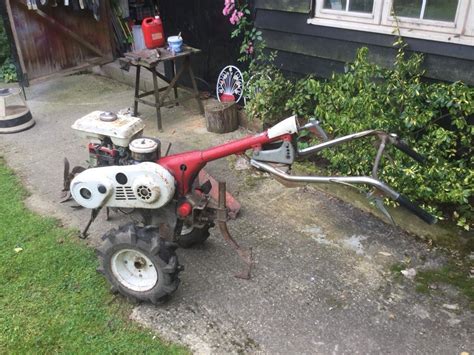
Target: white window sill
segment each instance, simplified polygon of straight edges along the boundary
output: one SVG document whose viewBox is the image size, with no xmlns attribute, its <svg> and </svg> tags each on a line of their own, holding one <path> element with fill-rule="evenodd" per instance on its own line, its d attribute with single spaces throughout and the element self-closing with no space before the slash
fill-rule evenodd
<svg viewBox="0 0 474 355">
<path fill-rule="evenodd" d="M 388 34 L 392 35 L 396 34 L 396 30 L 393 26 L 355 22 L 351 22 L 350 19 L 344 20 L 327 19 L 323 18 L 312 18 L 307 21 L 308 24 L 339 28 L 355 30 L 375 33 Z M 406 37 L 422 39 L 448 43 L 452 43 L 465 45 L 474 46 L 474 37 L 470 36 L 451 34 L 420 29 L 414 29 L 400 28 L 400 33 L 402 37 Z"/>
</svg>

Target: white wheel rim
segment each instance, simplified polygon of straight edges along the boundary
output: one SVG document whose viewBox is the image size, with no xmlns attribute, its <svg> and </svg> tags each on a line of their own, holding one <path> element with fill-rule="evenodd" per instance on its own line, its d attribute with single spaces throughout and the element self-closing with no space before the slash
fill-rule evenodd
<svg viewBox="0 0 474 355">
<path fill-rule="evenodd" d="M 141 292 L 151 290 L 156 284 L 158 280 L 158 274 L 154 265 L 148 257 L 143 253 L 137 250 L 131 249 L 122 249 L 114 254 L 111 259 L 111 270 L 116 279 L 124 286 L 134 291 Z"/>
<path fill-rule="evenodd" d="M 235 102 L 237 102 L 241 99 L 243 92 L 244 81 L 243 80 L 243 76 L 240 70 L 236 66 L 229 65 L 222 69 L 218 77 L 216 88 L 217 99 L 221 102 L 221 95 L 226 94 L 233 95 L 235 99 Z"/>
</svg>

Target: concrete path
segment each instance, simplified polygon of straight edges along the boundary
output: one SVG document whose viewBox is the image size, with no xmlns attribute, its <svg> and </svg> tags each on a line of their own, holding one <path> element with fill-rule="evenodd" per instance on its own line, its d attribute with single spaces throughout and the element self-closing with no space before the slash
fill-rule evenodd
<svg viewBox="0 0 474 355">
<path fill-rule="evenodd" d="M 253 277 L 249 282 L 232 277 L 241 267 L 240 261 L 214 229 L 207 244 L 195 249 L 178 251 L 180 261 L 185 267 L 180 288 L 168 304 L 158 307 L 142 304 L 134 309 L 130 317 L 156 330 L 162 338 L 185 344 L 197 353 L 208 353 L 337 354 L 352 353 L 375 354 L 385 353 L 408 354 L 458 354 L 463 351 L 474 352 L 473 313 L 466 307 L 466 301 L 454 289 L 441 287 L 430 295 L 417 293 L 413 282 L 407 279 L 397 280 L 389 269 L 392 265 L 410 259 L 413 266 L 420 268 L 441 265 L 445 260 L 440 253 L 376 218 L 315 189 L 288 189 L 271 179 L 257 175 L 248 170 L 236 171 L 234 157 L 209 164 L 209 169 L 215 177 L 227 181 L 229 188 L 242 204 L 241 218 L 230 223 L 231 232 L 242 245 L 253 248 L 255 259 Z M 53 80 L 31 87 L 28 91 L 29 104 L 37 123 L 33 129 L 13 135 L 0 135 L 1 154 L 21 177 L 31 193 L 27 204 L 40 213 L 57 217 L 68 227 L 83 228 L 88 217 L 88 211 L 75 211 L 67 204 L 58 204 L 62 178 L 62 160 L 66 155 L 74 166 L 87 160 L 86 142 L 74 136 L 70 126 L 76 119 L 94 110 L 117 110 L 131 105 L 133 94 L 131 88 L 108 79 L 92 75 L 77 75 Z M 172 154 L 186 149 L 204 147 L 242 136 L 245 132 L 217 135 L 207 133 L 202 119 L 194 107 L 174 107 L 163 111 L 165 132 L 158 135 L 164 145 L 173 140 Z M 116 215 L 107 223 L 101 215 L 93 226 L 88 243 L 95 247 L 104 231 L 128 221 L 128 217 Z M 149 108 L 140 110 L 147 123 L 146 135 L 157 135 L 154 114 Z"/>
</svg>

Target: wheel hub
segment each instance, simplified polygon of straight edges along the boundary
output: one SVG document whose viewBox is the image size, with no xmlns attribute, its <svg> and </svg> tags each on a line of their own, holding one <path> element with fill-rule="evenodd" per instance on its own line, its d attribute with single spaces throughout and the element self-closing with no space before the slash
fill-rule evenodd
<svg viewBox="0 0 474 355">
<path fill-rule="evenodd" d="M 141 251 L 133 249 L 123 249 L 116 252 L 111 259 L 111 269 L 114 276 L 120 284 L 134 291 L 141 292 L 151 290 L 156 284 L 158 280 L 158 275 L 157 270 L 152 261 Z"/>
</svg>

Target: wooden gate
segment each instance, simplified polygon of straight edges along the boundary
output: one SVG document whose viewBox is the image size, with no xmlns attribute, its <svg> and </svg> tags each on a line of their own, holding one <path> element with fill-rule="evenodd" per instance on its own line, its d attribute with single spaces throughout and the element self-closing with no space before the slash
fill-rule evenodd
<svg viewBox="0 0 474 355">
<path fill-rule="evenodd" d="M 53 74 L 69 72 L 83 69 L 91 65 L 102 64 L 113 60 L 113 52 L 111 31 L 108 19 L 110 11 L 108 0 L 100 0 L 100 22 L 94 19 L 92 12 L 85 10 L 75 10 L 69 6 L 60 5 L 56 7 L 46 6 L 38 6 L 38 10 L 29 10 L 26 0 L 4 0 L 17 53 L 19 64 L 23 72 L 23 79 L 25 84 L 38 79 L 47 77 Z"/>
</svg>

